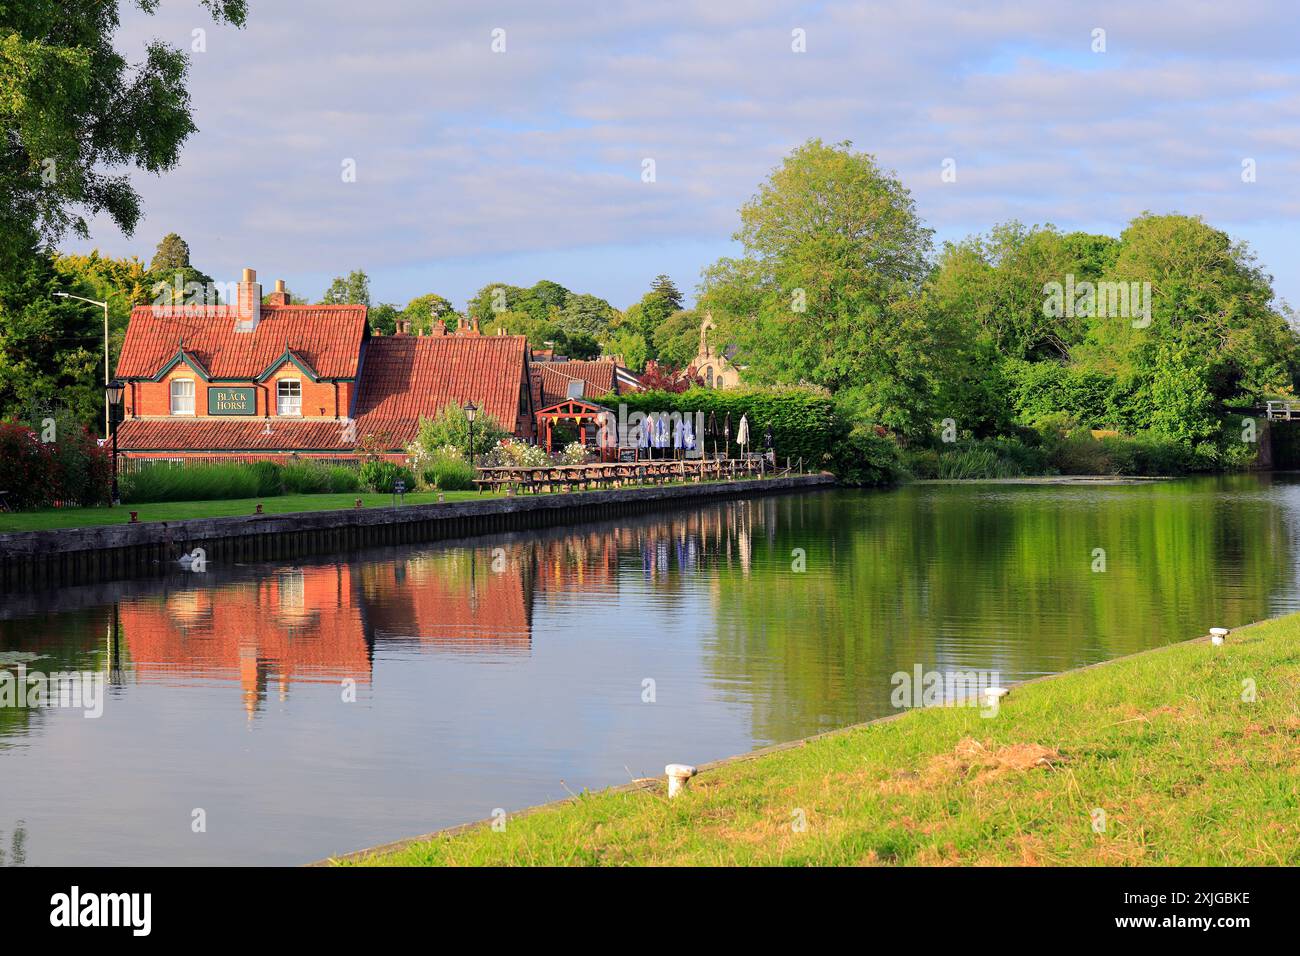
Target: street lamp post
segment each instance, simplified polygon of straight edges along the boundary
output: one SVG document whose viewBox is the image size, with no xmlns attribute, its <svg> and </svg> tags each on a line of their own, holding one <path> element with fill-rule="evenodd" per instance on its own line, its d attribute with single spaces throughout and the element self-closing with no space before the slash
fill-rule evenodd
<svg viewBox="0 0 1300 956">
<path fill-rule="evenodd" d="M 112 468 L 111 501 L 112 507 L 121 505 L 118 482 L 118 454 L 117 435 L 118 425 L 123 419 L 123 400 L 124 384 L 114 378 L 106 387 L 106 403 L 109 410 L 109 425 L 112 447 Z"/>
<path fill-rule="evenodd" d="M 474 462 L 473 427 L 477 411 L 477 408 L 472 401 L 467 401 L 463 408 L 464 413 L 468 424 L 469 434 L 469 463 L 473 468 Z"/>
<path fill-rule="evenodd" d="M 103 311 L 104 339 L 104 383 L 107 390 L 110 382 L 109 314 L 109 305 L 107 301 L 102 302 L 64 292 L 55 292 L 57 297 L 77 300 L 101 307 Z M 105 421 L 106 437 L 110 429 L 110 422 L 109 409 L 106 404 L 105 413 Z"/>
</svg>

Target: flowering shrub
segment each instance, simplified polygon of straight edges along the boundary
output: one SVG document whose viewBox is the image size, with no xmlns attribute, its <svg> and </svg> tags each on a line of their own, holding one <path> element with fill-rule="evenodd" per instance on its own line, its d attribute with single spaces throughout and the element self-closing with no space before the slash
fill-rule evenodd
<svg viewBox="0 0 1300 956">
<path fill-rule="evenodd" d="M 589 457 L 588 448 L 581 441 L 575 441 L 568 444 L 556 457 L 561 464 L 570 465 L 585 464 Z"/>
<path fill-rule="evenodd" d="M 501 440 L 484 458 L 483 464 L 488 467 L 541 467 L 552 463 L 550 458 L 543 448 L 512 438 L 507 438 Z"/>
<path fill-rule="evenodd" d="M 84 427 L 69 415 L 56 415 L 54 434 L 57 441 L 43 442 L 32 429 L 14 422 L 0 422 L 0 491 L 7 492 L 6 501 L 11 508 L 36 508 L 61 503 L 88 505 L 99 504 L 108 501 L 111 478 L 111 456 Z"/>
</svg>

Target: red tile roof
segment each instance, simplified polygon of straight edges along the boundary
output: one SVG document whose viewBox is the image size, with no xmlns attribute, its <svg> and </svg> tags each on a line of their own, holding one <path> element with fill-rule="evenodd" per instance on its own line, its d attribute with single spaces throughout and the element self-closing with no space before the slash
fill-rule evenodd
<svg viewBox="0 0 1300 956">
<path fill-rule="evenodd" d="M 534 366 L 533 374 L 539 378 L 541 385 L 541 408 L 563 401 L 569 397 L 567 389 L 570 382 L 580 380 L 584 382 L 584 398 L 592 399 L 611 394 L 617 394 L 616 373 L 617 366 L 611 361 L 574 361 L 540 363 Z"/>
<path fill-rule="evenodd" d="M 330 451 L 351 452 L 356 446 L 356 440 L 345 441 L 345 422 L 333 420 L 308 420 L 264 419 L 234 420 L 223 417 L 151 419 L 127 419 L 118 426 L 118 445 L 123 452 L 146 451 Z"/>
<path fill-rule="evenodd" d="M 524 336 L 496 336 L 451 335 L 445 336 L 378 336 L 367 341 L 355 413 L 358 436 L 387 432 L 397 446 L 409 443 L 415 437 L 420 417 L 433 418 L 448 404 L 462 405 L 471 400 L 510 431 L 516 431 L 521 385 L 524 381 L 528 347 Z"/>
<path fill-rule="evenodd" d="M 184 348 L 216 379 L 252 379 L 262 373 L 290 348 L 321 378 L 355 379 L 368 310 L 361 305 L 262 305 L 259 325 L 253 331 L 236 331 L 237 313 L 235 306 L 195 306 L 171 307 L 137 306 L 132 313 L 116 373 L 118 378 L 152 378 Z"/>
</svg>

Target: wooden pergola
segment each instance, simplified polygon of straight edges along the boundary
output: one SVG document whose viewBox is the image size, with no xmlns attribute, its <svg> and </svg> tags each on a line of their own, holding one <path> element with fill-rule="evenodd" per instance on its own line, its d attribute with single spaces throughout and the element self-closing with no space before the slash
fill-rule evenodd
<svg viewBox="0 0 1300 956">
<path fill-rule="evenodd" d="M 584 445 L 587 444 L 587 430 L 590 425 L 598 429 L 603 418 L 611 413 L 609 409 L 577 398 L 569 398 L 542 409 L 536 413 L 538 441 L 544 436 L 546 452 L 553 452 L 553 428 L 558 421 L 572 421 L 578 425 L 580 438 Z M 606 451 L 602 448 L 602 457 Z"/>
</svg>

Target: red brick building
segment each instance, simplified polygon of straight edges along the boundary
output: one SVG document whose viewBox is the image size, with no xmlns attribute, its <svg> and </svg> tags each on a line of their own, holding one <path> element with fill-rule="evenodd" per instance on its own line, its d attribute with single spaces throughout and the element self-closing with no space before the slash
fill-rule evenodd
<svg viewBox="0 0 1300 956">
<path fill-rule="evenodd" d="M 445 405 L 472 402 L 522 439 L 533 438 L 536 407 L 529 348 L 523 336 L 481 336 L 476 329 L 450 334 L 439 324 L 431 336 L 372 335 L 364 305 L 294 305 L 280 282 L 264 304 L 254 270 L 245 270 L 234 305 L 140 306 L 133 310 L 116 373 L 125 384 L 125 416 L 117 435 L 123 456 L 158 458 L 206 457 L 277 458 L 293 455 L 322 458 L 353 458 L 359 444 L 369 439 L 396 458 L 414 437 L 421 417 L 433 418 Z"/>
</svg>

